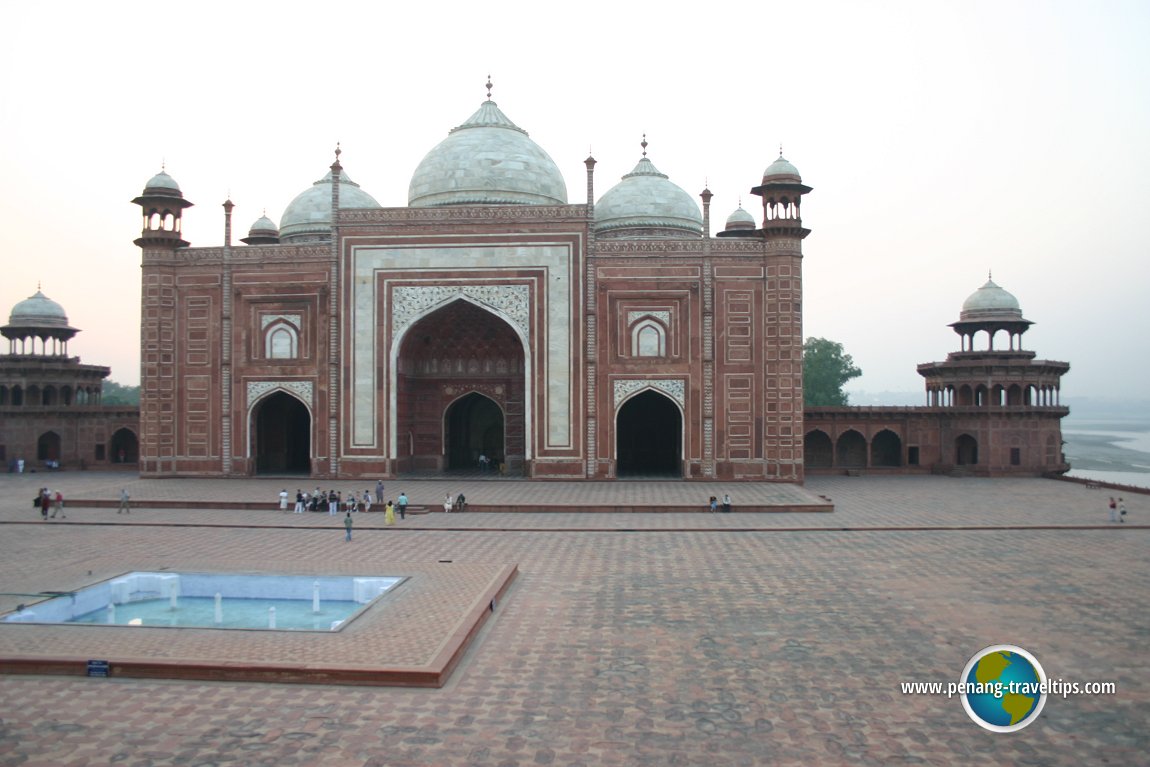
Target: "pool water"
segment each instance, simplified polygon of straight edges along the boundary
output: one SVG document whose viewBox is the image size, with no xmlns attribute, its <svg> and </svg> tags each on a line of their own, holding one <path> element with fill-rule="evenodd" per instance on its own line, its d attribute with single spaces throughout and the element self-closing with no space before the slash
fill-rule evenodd
<svg viewBox="0 0 1150 767">
<path fill-rule="evenodd" d="M 5 623 L 114 625 L 174 628 L 268 629 L 294 631 L 337 631 L 405 580 L 404 576 L 333 576 L 220 573 L 161 572 L 132 572 L 69 593 L 52 592 L 53 598 L 28 604 L 0 618 Z"/>
<path fill-rule="evenodd" d="M 139 601 L 116 606 L 113 620 L 109 620 L 109 612 L 106 607 L 78 616 L 67 622 L 74 623 L 176 627 L 246 628 L 271 628 L 268 608 L 275 608 L 275 629 L 286 630 L 330 631 L 336 622 L 343 622 L 364 606 L 350 601 L 335 601 L 321 602 L 319 613 L 314 613 L 311 601 L 283 599 L 222 599 L 220 624 L 215 622 L 215 597 L 179 597 L 176 610 L 171 608 L 169 599 L 155 599 Z"/>
</svg>

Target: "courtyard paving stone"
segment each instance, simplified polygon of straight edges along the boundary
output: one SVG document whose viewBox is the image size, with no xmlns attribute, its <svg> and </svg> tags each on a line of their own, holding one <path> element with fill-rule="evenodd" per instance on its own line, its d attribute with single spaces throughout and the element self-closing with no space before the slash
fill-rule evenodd
<svg viewBox="0 0 1150 767">
<path fill-rule="evenodd" d="M 444 687 L 422 689 L 0 675 L 0 765 L 122 764 L 127 765 L 559 765 L 968 764 L 980 761 L 1026 765 L 1146 764 L 1150 745 L 1150 662 L 1145 649 L 1150 632 L 1150 497 L 1127 496 L 1128 524 L 1106 523 L 1106 492 L 1049 480 L 993 480 L 916 477 L 813 477 L 805 488 L 834 500 L 833 514 L 551 513 L 426 514 L 385 529 L 381 515 L 360 515 L 353 544 L 343 543 L 341 526 L 326 515 L 226 509 L 142 510 L 128 518 L 110 509 L 70 509 L 66 521 L 41 522 L 29 503 L 36 478 L 0 478 L 0 591 L 35 591 L 143 563 L 223 569 L 352 570 L 395 563 L 434 570 L 442 558 L 480 573 L 514 562 L 520 573 Z M 975 651 L 996 643 L 1018 644 L 1037 656 L 1052 679 L 1117 682 L 1117 694 L 1050 699 L 1039 720 L 1018 734 L 991 734 L 972 724 L 956 697 L 900 694 L 900 681 L 954 681 Z M 427 656 L 438 639 L 433 632 L 348 643 L 337 652 Z M 172 494 L 259 497 L 268 481 L 166 480 Z M 610 492 L 611 482 L 584 489 L 508 481 L 500 491 L 544 496 Z M 259 658 L 260 644 L 212 635 L 197 641 L 209 650 Z M 663 483 L 658 496 L 685 499 L 714 494 L 697 483 Z M 74 481 L 72 498 L 91 485 L 61 474 L 58 484 Z M 96 477 L 116 494 L 120 476 Z M 729 488 L 737 497 L 755 490 L 740 483 Z"/>
</svg>

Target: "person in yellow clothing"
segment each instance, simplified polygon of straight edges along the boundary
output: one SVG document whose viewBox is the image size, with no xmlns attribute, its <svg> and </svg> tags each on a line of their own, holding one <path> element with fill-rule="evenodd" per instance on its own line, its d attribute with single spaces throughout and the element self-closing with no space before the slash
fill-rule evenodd
<svg viewBox="0 0 1150 767">
<path fill-rule="evenodd" d="M 385 525 L 395 525 L 395 519 L 394 506 L 391 500 L 388 500 L 385 508 Z"/>
</svg>

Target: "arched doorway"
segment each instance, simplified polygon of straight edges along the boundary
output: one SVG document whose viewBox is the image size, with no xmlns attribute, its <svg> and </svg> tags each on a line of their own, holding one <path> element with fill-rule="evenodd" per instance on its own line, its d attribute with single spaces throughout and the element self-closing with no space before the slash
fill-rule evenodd
<svg viewBox="0 0 1150 767">
<path fill-rule="evenodd" d="M 968 434 L 963 434 L 957 438 L 955 443 L 956 453 L 956 465 L 976 465 L 978 462 L 978 447 L 976 439 Z"/>
<path fill-rule="evenodd" d="M 252 412 L 251 421 L 251 455 L 254 460 L 254 471 L 259 474 L 311 474 L 311 418 L 306 406 L 298 399 L 282 391 L 278 391 L 267 396 L 258 402 Z"/>
<path fill-rule="evenodd" d="M 38 438 L 37 445 L 37 459 L 40 461 L 50 461 L 59 462 L 61 453 L 61 439 L 59 435 L 52 430 L 43 434 Z"/>
<path fill-rule="evenodd" d="M 438 472 L 450 469 L 475 468 L 481 451 L 497 466 L 502 462 L 508 475 L 522 475 L 528 458 L 527 389 L 528 368 L 523 341 L 510 324 L 494 312 L 460 297 L 423 317 L 405 332 L 397 353 L 395 424 L 397 469 L 402 472 Z"/>
<path fill-rule="evenodd" d="M 646 390 L 628 399 L 619 410 L 616 420 L 616 473 L 617 477 L 634 476 L 659 476 L 682 477 L 682 417 L 679 409 L 671 399 L 653 390 Z"/>
<path fill-rule="evenodd" d="M 813 430 L 808 432 L 804 440 L 804 464 L 806 468 L 830 468 L 833 464 L 833 445 L 829 436 L 821 430 Z"/>
<path fill-rule="evenodd" d="M 111 455 L 111 463 L 137 463 L 139 454 L 138 440 L 134 432 L 126 428 L 122 428 L 113 433 L 110 441 Z"/>
<path fill-rule="evenodd" d="M 896 433 L 888 429 L 883 429 L 874 436 L 871 443 L 871 467 L 896 467 L 901 466 L 901 440 Z"/>
<path fill-rule="evenodd" d="M 504 421 L 503 412 L 495 402 L 485 396 L 472 392 L 458 399 L 448 407 L 444 417 L 446 469 L 477 469 L 479 455 L 485 455 L 496 467 L 503 462 L 506 452 L 504 448 Z"/>
<path fill-rule="evenodd" d="M 864 437 L 858 431 L 851 429 L 840 435 L 837 441 L 837 467 L 842 468 L 865 468 L 867 460 L 867 445 Z"/>
</svg>

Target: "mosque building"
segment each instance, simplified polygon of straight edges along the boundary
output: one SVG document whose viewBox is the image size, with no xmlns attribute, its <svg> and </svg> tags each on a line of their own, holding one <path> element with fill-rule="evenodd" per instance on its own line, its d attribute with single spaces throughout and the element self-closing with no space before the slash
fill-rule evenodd
<svg viewBox="0 0 1150 767">
<path fill-rule="evenodd" d="M 68 342 L 80 331 L 70 325 L 64 308 L 38 291 L 12 308 L 7 325 L 0 327 L 0 334 L 9 341 L 7 354 L 0 354 L 0 464 L 9 472 L 53 471 L 62 468 L 134 468 L 138 457 L 138 407 L 102 404 L 102 384 L 110 371 L 108 367 L 81 364 L 79 357 L 69 357 Z"/>
<path fill-rule="evenodd" d="M 596 199 L 595 158 L 586 158 L 583 201 L 569 202 L 567 183 L 554 160 L 492 101 L 489 82 L 487 100 L 425 155 L 411 178 L 406 207 L 384 207 L 349 177 L 339 158 L 288 205 L 278 224 L 263 216 L 233 245 L 231 200 L 224 203 L 223 245 L 191 248 L 182 229 L 182 211 L 192 205 L 166 171 L 153 177 L 134 201 L 142 210 L 142 281 L 140 472 L 145 476 L 241 476 L 278 474 L 376 478 L 483 468 L 522 478 L 603 480 L 636 476 L 802 483 L 805 461 L 830 469 L 855 465 L 857 445 L 836 461 L 836 445 L 851 428 L 888 461 L 946 462 L 950 430 L 923 437 L 905 421 L 884 420 L 881 427 L 898 435 L 897 449 L 864 422 L 820 411 L 813 436 L 804 425 L 802 386 L 802 198 L 812 190 L 782 154 L 752 179 L 762 207 L 756 215 L 739 207 L 712 237 L 709 189 L 694 198 L 657 169 L 644 141 L 634 167 Z M 1009 402 L 1015 391 L 1057 391 L 1058 362 L 1040 374 L 1020 373 L 1028 353 L 1009 352 L 959 352 L 924 373 L 937 400 L 931 409 L 966 408 L 965 395 Z M 960 334 L 1006 330 L 1014 341 L 1029 323 L 963 312 Z"/>
</svg>

